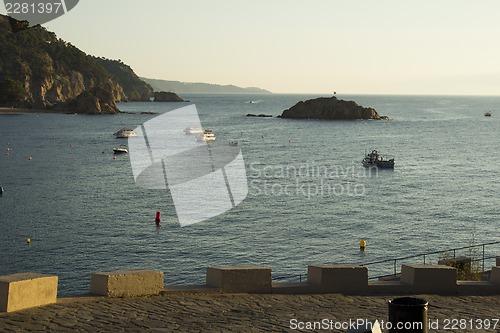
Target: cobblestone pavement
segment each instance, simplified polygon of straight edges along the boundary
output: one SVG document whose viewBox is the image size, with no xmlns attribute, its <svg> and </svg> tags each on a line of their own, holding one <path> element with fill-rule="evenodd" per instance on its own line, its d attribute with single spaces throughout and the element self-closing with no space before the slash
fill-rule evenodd
<svg viewBox="0 0 500 333">
<path fill-rule="evenodd" d="M 58 299 L 57 304 L 10 313 L 0 313 L 0 332 L 291 332 L 296 327 L 304 327 L 303 332 L 320 332 L 330 330 L 317 328 L 307 329 L 307 325 L 327 319 L 329 327 L 334 327 L 330 332 L 345 332 L 345 329 L 335 329 L 335 325 L 363 319 L 376 319 L 386 322 L 388 315 L 388 301 L 400 296 L 345 296 L 336 294 L 326 295 L 259 295 L 237 294 L 209 295 L 180 295 L 176 294 L 137 298 L 123 298 L 83 297 Z M 451 296 L 419 295 L 429 302 L 428 317 L 433 326 L 428 332 L 500 332 L 500 296 Z M 484 328 L 488 323 L 489 319 L 490 329 Z"/>
</svg>

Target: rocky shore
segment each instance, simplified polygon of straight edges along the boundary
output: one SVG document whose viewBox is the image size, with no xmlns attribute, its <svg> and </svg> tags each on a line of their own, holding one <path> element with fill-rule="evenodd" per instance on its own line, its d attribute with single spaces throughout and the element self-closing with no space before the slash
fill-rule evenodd
<svg viewBox="0 0 500 333">
<path fill-rule="evenodd" d="M 47 113 L 45 110 L 37 109 L 20 108 L 10 107 L 0 107 L 0 115 L 17 115 L 24 114 L 43 113 Z M 54 113 L 64 113 L 66 112 L 58 111 L 54 111 Z"/>
<path fill-rule="evenodd" d="M 375 319 L 386 322 L 388 318 L 388 301 L 400 296 L 346 296 L 339 294 L 304 295 L 206 294 L 165 294 L 160 296 L 133 298 L 80 297 L 58 299 L 57 304 L 10 313 L 0 313 L 0 332 L 7 332 L 212 332 L 293 332 L 293 323 L 305 323 L 328 319 L 334 323 L 343 323 L 360 319 Z M 438 329 L 430 327 L 429 332 L 498 332 L 500 328 L 499 322 L 493 330 L 494 319 L 498 317 L 498 310 L 500 306 L 500 296 L 453 296 L 417 295 L 429 302 L 428 317 L 431 324 L 438 325 Z M 461 321 L 465 325 L 463 329 L 452 329 L 452 320 Z M 477 325 L 486 323 L 485 319 L 490 319 L 491 325 L 489 329 L 479 329 Z M 301 330 L 310 332 L 329 331 L 328 330 Z M 334 329 L 329 332 L 345 332 L 345 330 Z"/>
</svg>

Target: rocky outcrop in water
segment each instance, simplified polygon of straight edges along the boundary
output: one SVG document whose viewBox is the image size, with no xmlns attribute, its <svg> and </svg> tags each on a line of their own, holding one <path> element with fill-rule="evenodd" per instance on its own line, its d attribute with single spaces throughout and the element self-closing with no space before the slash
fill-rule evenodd
<svg viewBox="0 0 500 333">
<path fill-rule="evenodd" d="M 154 102 L 183 102 L 185 101 L 176 94 L 172 92 L 161 91 L 159 92 L 154 92 Z"/>
<path fill-rule="evenodd" d="M 301 101 L 289 109 L 284 111 L 280 117 L 282 118 L 299 119 L 315 119 L 338 120 L 372 119 L 378 120 L 385 119 L 389 119 L 385 116 L 380 116 L 375 109 L 371 108 L 363 107 L 352 101 L 346 101 L 338 99 L 334 96 L 329 98 L 323 97 L 305 101 Z"/>
</svg>

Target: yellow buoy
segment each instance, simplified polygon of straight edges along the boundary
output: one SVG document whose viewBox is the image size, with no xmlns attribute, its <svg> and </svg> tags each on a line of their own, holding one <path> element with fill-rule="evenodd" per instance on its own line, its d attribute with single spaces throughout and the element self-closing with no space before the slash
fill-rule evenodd
<svg viewBox="0 0 500 333">
<path fill-rule="evenodd" d="M 29 244 L 31 243 L 31 239 L 29 238 L 26 239 L 28 245 Z"/>
<path fill-rule="evenodd" d="M 359 244 L 361 252 L 362 251 L 364 251 L 366 247 L 366 241 L 363 239 L 362 239 Z"/>
</svg>

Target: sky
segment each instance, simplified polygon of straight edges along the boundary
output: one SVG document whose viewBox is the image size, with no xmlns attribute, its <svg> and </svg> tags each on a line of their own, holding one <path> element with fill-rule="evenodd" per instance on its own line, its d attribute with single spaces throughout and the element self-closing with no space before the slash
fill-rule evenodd
<svg viewBox="0 0 500 333">
<path fill-rule="evenodd" d="M 277 93 L 301 93 L 330 94 L 334 92 L 356 94 L 409 94 L 500 95 L 500 0 L 465 1 L 459 0 L 422 0 L 418 1 L 396 0 L 246 0 L 175 0 L 80 0 L 77 6 L 66 14 L 43 25 L 63 39 L 92 55 L 121 60 L 132 67 L 139 76 L 159 79 L 259 87 Z"/>
</svg>

